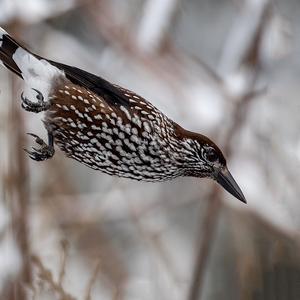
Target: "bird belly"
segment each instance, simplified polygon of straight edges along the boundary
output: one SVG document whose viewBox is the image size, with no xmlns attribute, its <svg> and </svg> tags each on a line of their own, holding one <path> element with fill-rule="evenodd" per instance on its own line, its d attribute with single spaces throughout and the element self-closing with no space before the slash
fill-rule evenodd
<svg viewBox="0 0 300 300">
<path fill-rule="evenodd" d="M 46 112 L 45 119 L 45 125 L 47 130 L 53 134 L 55 143 L 67 156 L 76 160 L 95 170 L 99 170 L 110 175 L 114 175 L 138 180 L 151 181 L 161 181 L 170 179 L 179 176 L 177 168 L 170 160 L 165 157 L 163 148 L 159 144 L 155 142 L 155 133 L 149 133 L 149 125 L 145 122 L 137 122 L 131 119 L 126 118 L 126 114 L 122 115 L 113 107 L 108 106 L 101 97 L 95 95 L 75 86 L 66 86 L 56 91 L 56 96 L 52 96 L 50 109 Z"/>
</svg>

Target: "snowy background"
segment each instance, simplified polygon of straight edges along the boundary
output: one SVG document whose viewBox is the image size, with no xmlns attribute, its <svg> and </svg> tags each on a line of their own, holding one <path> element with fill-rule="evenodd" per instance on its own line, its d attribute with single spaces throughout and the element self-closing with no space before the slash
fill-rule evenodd
<svg viewBox="0 0 300 300">
<path fill-rule="evenodd" d="M 43 56 L 85 69 L 136 92 L 152 102 L 167 115 L 186 128 L 210 136 L 225 152 L 230 169 L 247 198 L 248 204 L 244 205 L 209 180 L 183 178 L 164 183 L 149 184 L 110 177 L 65 158 L 58 150 L 52 160 L 40 163 L 30 160 L 22 149 L 30 144 L 26 132 L 46 136 L 40 117 L 20 110 L 21 81 L 4 69 L 0 68 L 0 177 L 0 300 L 86 299 L 145 300 L 160 299 L 289 300 L 300 299 L 300 48 L 300 2 L 296 0 L 275 1 L 257 0 L 0 0 L 0 25 L 33 51 Z"/>
</svg>

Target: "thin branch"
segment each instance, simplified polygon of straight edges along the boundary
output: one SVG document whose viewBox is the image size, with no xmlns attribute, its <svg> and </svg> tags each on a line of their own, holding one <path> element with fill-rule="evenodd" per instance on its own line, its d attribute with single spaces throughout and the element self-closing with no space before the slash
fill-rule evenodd
<svg viewBox="0 0 300 300">
<path fill-rule="evenodd" d="M 198 230 L 199 234 L 198 240 L 200 241 L 200 247 L 198 251 L 198 255 L 196 259 L 196 263 L 193 274 L 192 278 L 192 282 L 189 293 L 188 300 L 197 300 L 201 294 L 203 286 L 203 280 L 205 275 L 204 271 L 206 267 L 207 262 L 213 241 L 213 237 L 217 224 L 218 217 L 220 212 L 221 202 L 220 196 L 217 188 L 214 188 L 209 196 L 209 200 L 207 210 L 203 224 L 203 229 Z"/>
<path fill-rule="evenodd" d="M 94 285 L 101 267 L 101 261 L 99 258 L 96 264 L 95 268 L 89 281 L 87 286 L 85 300 L 91 300 L 91 295 L 92 289 Z"/>
<path fill-rule="evenodd" d="M 69 245 L 67 240 L 63 240 L 61 241 L 62 255 L 62 259 L 60 271 L 59 273 L 59 277 L 58 281 L 61 287 L 63 285 L 63 281 L 65 276 L 66 263 L 68 254 L 69 246 Z"/>
<path fill-rule="evenodd" d="M 39 273 L 38 274 L 40 279 L 45 282 L 48 283 L 53 292 L 57 293 L 60 297 L 60 299 L 65 300 L 73 300 L 77 299 L 75 298 L 66 292 L 61 285 L 61 284 L 54 281 L 53 276 L 50 270 L 45 267 L 39 257 L 35 255 L 31 257 L 31 260 L 34 266 L 38 269 Z"/>
</svg>

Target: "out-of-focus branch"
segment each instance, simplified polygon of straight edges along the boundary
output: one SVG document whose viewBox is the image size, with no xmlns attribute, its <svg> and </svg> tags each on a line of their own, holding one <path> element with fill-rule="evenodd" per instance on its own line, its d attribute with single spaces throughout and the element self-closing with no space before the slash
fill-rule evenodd
<svg viewBox="0 0 300 300">
<path fill-rule="evenodd" d="M 212 192 L 208 197 L 209 201 L 206 214 L 202 225 L 199 231 L 199 235 L 198 240 L 201 242 L 194 270 L 193 269 L 192 279 L 188 299 L 191 300 L 198 300 L 201 293 L 207 260 L 209 256 L 209 251 L 210 251 L 214 233 L 216 227 L 221 204 L 219 192 L 217 188 L 213 188 Z"/>
<path fill-rule="evenodd" d="M 177 10 L 179 6 L 180 0 L 148 0 L 145 4 L 140 26 L 137 35 L 137 44 L 140 50 L 147 54 L 152 54 L 156 52 L 161 49 L 166 39 L 166 34 L 169 30 L 171 26 L 176 15 Z"/>
<path fill-rule="evenodd" d="M 10 146 L 10 162 L 5 189 L 11 212 L 11 221 L 12 219 L 11 229 L 14 236 L 15 242 L 21 257 L 21 261 L 20 272 L 15 282 L 7 286 L 4 292 L 6 299 L 17 300 L 23 300 L 27 299 L 24 287 L 27 287 L 31 285 L 31 267 L 29 259 L 30 253 L 28 228 L 29 208 L 28 166 L 24 158 L 23 147 L 25 143 L 23 134 L 24 126 L 22 117 L 19 110 L 17 101 L 15 101 L 15 82 L 12 78 L 13 86 L 10 116 L 9 120 L 10 134 L 10 138 L 9 142 Z"/>
<path fill-rule="evenodd" d="M 195 60 L 179 51 L 169 41 L 168 46 L 168 59 L 164 58 L 163 60 L 160 55 L 150 57 L 139 48 L 136 38 L 127 25 L 128 24 L 116 25 L 120 23 L 116 21 L 110 7 L 110 2 L 105 0 L 98 3 L 93 3 L 93 5 L 87 5 L 87 12 L 90 16 L 90 19 L 94 21 L 95 25 L 95 30 L 99 30 L 99 36 L 107 42 L 113 48 L 120 51 L 141 64 L 149 71 L 159 75 L 159 77 L 174 93 L 179 98 L 185 99 L 184 91 L 187 77 L 193 74 L 190 70 L 197 69 L 204 70 L 209 77 L 214 81 L 219 82 L 220 78 L 207 64 L 199 59 Z M 174 2 L 175 9 L 178 6 L 178 2 Z M 172 12 L 175 15 L 176 10 Z"/>
<path fill-rule="evenodd" d="M 42 262 L 38 256 L 32 256 L 32 262 L 34 266 L 38 269 L 38 275 L 41 280 L 49 284 L 50 287 L 54 293 L 58 294 L 60 299 L 67 300 L 75 300 L 75 298 L 69 294 L 62 288 L 61 284 L 58 283 L 54 281 L 53 276 L 50 270 L 49 270 L 44 266 Z"/>
<path fill-rule="evenodd" d="M 61 287 L 63 286 L 63 281 L 65 277 L 66 269 L 66 263 L 68 254 L 69 246 L 68 241 L 66 240 L 62 240 L 64 241 L 61 241 L 62 254 L 62 258 L 61 265 L 59 273 L 59 279 L 58 281 Z"/>
<path fill-rule="evenodd" d="M 89 281 L 87 287 L 86 295 L 84 299 L 86 300 L 90 300 L 92 299 L 91 296 L 92 289 L 94 285 L 97 278 L 97 276 L 100 270 L 101 265 L 101 261 L 100 258 L 96 264 L 95 268 Z"/>
<path fill-rule="evenodd" d="M 250 36 L 248 37 L 250 42 L 247 43 L 247 47 L 243 47 L 239 54 L 241 58 L 237 65 L 232 62 L 236 54 L 235 49 L 230 53 L 227 47 L 225 52 L 229 52 L 225 56 L 229 61 L 228 65 L 232 67 L 231 71 L 238 71 L 239 68 L 244 66 L 247 68 L 251 67 L 247 77 L 246 89 L 239 95 L 239 99 L 235 99 L 237 104 L 230 116 L 231 120 L 231 124 L 224 136 L 224 143 L 223 148 L 229 160 L 233 153 L 233 140 L 240 131 L 245 120 L 245 116 L 249 108 L 249 104 L 256 94 L 255 87 L 261 65 L 259 54 L 259 50 L 261 46 L 261 42 L 265 27 L 265 18 L 270 8 L 266 1 L 262 1 L 259 7 L 256 0 L 256 10 L 252 9 L 250 10 L 252 18 L 248 19 L 249 23 L 244 23 L 242 25 L 256 30 L 249 30 Z M 217 223 L 220 207 L 221 198 L 217 190 L 213 190 L 210 197 L 208 197 L 208 204 L 207 213 L 204 222 L 205 229 L 202 232 L 202 225 L 199 231 L 200 239 L 200 246 L 197 254 L 194 272 L 188 298 L 190 300 L 196 300 L 200 299 L 203 286 L 203 279 L 205 274 L 205 270 Z M 243 36 L 234 28 L 232 34 L 228 40 L 243 43 Z M 242 16 L 247 12 L 248 6 L 245 6 L 245 10 L 242 11 Z M 236 97 L 236 95 L 227 94 L 227 97 Z"/>
</svg>

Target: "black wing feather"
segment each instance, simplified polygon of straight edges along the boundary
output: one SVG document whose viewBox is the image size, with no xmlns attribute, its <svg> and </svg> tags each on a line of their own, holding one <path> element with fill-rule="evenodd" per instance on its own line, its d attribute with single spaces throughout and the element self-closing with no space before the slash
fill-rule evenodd
<svg viewBox="0 0 300 300">
<path fill-rule="evenodd" d="M 123 106 L 128 107 L 129 105 L 129 101 L 122 91 L 122 90 L 112 84 L 108 81 L 100 77 L 76 67 L 71 66 L 49 60 L 48 61 L 53 65 L 60 69 L 64 71 L 67 78 L 73 83 L 84 87 L 102 97 L 105 101 L 111 105 Z"/>
</svg>

